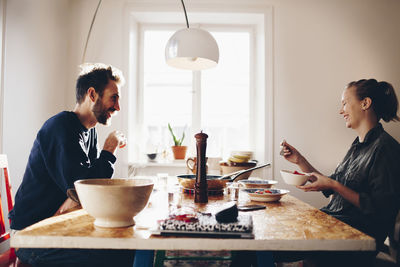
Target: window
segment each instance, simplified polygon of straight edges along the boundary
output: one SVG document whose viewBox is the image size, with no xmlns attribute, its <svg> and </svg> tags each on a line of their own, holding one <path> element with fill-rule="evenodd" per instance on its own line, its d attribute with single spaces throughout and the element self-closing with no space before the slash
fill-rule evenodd
<svg viewBox="0 0 400 267">
<path fill-rule="evenodd" d="M 252 142 L 252 121 L 250 117 L 253 113 L 252 109 L 253 93 L 251 86 L 252 69 L 251 65 L 253 52 L 252 47 L 253 32 L 251 27 L 240 26 L 212 27 L 206 27 L 217 41 L 220 51 L 219 64 L 213 69 L 193 72 L 185 70 L 179 70 L 166 65 L 164 57 L 165 46 L 171 35 L 175 32 L 176 28 L 166 29 L 165 25 L 159 27 L 152 25 L 142 25 L 140 40 L 141 44 L 140 53 L 142 55 L 140 93 L 139 113 L 138 124 L 143 134 L 139 154 L 143 155 L 151 152 L 167 150 L 172 144 L 172 139 L 167 128 L 169 122 L 173 128 L 175 133 L 180 137 L 185 129 L 186 137 L 183 145 L 188 145 L 191 154 L 195 154 L 195 145 L 194 134 L 202 130 L 209 135 L 207 149 L 207 155 L 213 157 L 227 157 L 232 150 L 254 150 Z"/>
</svg>

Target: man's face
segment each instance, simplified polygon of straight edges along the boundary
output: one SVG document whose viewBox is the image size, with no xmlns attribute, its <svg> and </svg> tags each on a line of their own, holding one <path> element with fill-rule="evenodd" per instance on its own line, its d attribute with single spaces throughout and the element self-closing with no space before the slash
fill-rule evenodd
<svg viewBox="0 0 400 267">
<path fill-rule="evenodd" d="M 111 116 L 115 116 L 120 109 L 119 103 L 120 89 L 114 81 L 110 80 L 109 81 L 103 92 L 103 97 L 98 97 L 94 105 L 92 110 L 98 122 L 104 125 L 111 125 Z"/>
</svg>

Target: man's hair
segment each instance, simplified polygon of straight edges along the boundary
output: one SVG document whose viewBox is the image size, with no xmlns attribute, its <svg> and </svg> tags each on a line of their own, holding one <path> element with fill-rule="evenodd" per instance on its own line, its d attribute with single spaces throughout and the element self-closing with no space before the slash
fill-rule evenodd
<svg viewBox="0 0 400 267">
<path fill-rule="evenodd" d="M 106 65 L 101 63 L 94 63 L 96 64 L 88 63 L 80 65 L 81 70 L 78 78 L 76 84 L 76 103 L 82 103 L 87 92 L 90 87 L 93 87 L 100 97 L 102 97 L 105 88 L 110 80 L 115 81 L 119 86 L 123 86 L 124 82 L 124 78 L 120 70 L 110 65 Z"/>
</svg>

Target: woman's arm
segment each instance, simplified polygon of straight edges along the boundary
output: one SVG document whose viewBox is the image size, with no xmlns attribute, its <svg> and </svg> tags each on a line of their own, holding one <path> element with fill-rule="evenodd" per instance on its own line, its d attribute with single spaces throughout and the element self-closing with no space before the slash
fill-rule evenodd
<svg viewBox="0 0 400 267">
<path fill-rule="evenodd" d="M 335 180 L 316 172 L 312 172 L 309 180 L 313 183 L 301 186 L 296 186 L 305 191 L 320 191 L 333 190 L 339 194 L 345 199 L 360 209 L 360 197 L 358 193 L 347 187 Z"/>
<path fill-rule="evenodd" d="M 307 173 L 316 172 L 314 173 L 319 173 L 319 171 L 314 168 L 298 150 L 289 144 L 284 140 L 281 144 L 284 158 L 290 162 L 297 164 L 302 171 Z"/>
</svg>

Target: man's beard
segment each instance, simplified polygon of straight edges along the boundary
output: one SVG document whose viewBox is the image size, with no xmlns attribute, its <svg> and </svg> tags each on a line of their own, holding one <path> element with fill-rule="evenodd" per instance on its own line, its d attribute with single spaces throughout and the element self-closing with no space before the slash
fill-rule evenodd
<svg viewBox="0 0 400 267">
<path fill-rule="evenodd" d="M 92 110 L 98 122 L 104 125 L 108 125 L 107 126 L 111 124 L 111 112 L 114 112 L 115 110 L 114 108 L 106 109 L 101 101 L 101 98 L 98 98 L 96 101 L 95 105 L 94 105 Z M 110 114 L 110 118 L 109 116 Z"/>
</svg>

